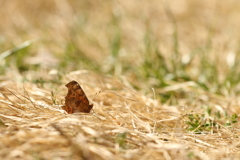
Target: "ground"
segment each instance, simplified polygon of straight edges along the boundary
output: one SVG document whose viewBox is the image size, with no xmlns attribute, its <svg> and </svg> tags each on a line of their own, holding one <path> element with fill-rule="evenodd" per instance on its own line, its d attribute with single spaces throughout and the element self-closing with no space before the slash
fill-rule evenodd
<svg viewBox="0 0 240 160">
<path fill-rule="evenodd" d="M 240 89 L 239 76 L 240 72 L 239 53 L 240 3 L 236 0 L 222 1 L 224 0 L 200 1 L 182 0 L 176 1 L 154 0 L 150 2 L 137 0 L 129 1 L 125 0 L 89 1 L 64 0 L 54 1 L 32 1 L 28 0 L 16 1 L 2 0 L 0 4 L 0 47 L 0 159 L 22 159 L 26 160 L 39 159 L 134 159 L 164 159 L 168 160 L 173 159 L 179 160 L 192 159 L 218 159 L 231 160 L 240 158 L 239 124 L 240 104 L 239 98 Z M 89 100 L 94 106 L 90 113 L 80 113 L 68 114 L 62 109 L 67 91 L 66 84 L 74 79 L 81 85 Z"/>
</svg>

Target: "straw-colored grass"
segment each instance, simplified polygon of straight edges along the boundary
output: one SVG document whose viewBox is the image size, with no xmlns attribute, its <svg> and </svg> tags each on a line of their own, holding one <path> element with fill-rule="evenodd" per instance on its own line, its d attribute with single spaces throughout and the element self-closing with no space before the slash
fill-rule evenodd
<svg viewBox="0 0 240 160">
<path fill-rule="evenodd" d="M 101 1 L 93 0 L 58 0 L 52 1 L 44 0 L 38 1 L 24 0 L 18 1 L 0 0 L 0 140 L 0 159 L 13 160 L 73 159 L 136 160 L 149 160 L 162 159 L 171 160 L 200 159 L 205 160 L 220 159 L 225 160 L 240 159 L 239 123 L 240 103 L 239 99 L 240 89 L 239 85 L 240 65 L 239 61 L 240 23 L 240 3 L 236 0 L 204 0 L 200 1 L 184 0 L 173 1 L 169 0 L 154 0 L 150 1 L 128 0 Z M 91 113 L 83 113 L 67 114 L 62 108 L 67 91 L 65 84 L 72 80 L 76 80 L 84 90 L 90 102 L 95 103 Z"/>
<path fill-rule="evenodd" d="M 87 114 L 80 113 L 72 114 L 68 114 L 60 108 L 67 91 L 64 85 L 60 85 L 57 92 L 53 89 L 54 97 L 51 93 L 51 87 L 40 88 L 32 83 L 21 83 L 6 81 L 1 87 L 1 108 L 0 112 L 1 124 L 1 132 L 0 157 L 3 159 L 216 159 L 226 157 L 238 157 L 239 148 L 238 135 L 238 129 L 221 126 L 212 128 L 213 133 L 209 132 L 201 134 L 194 134 L 186 130 L 186 115 L 189 109 L 182 107 L 187 105 L 188 101 L 182 102 L 181 106 L 170 106 L 161 104 L 156 100 L 151 97 L 147 97 L 133 90 L 118 80 L 108 77 L 100 77 L 96 74 L 85 71 L 76 71 L 68 74 L 62 82 L 63 84 L 72 79 L 78 80 L 91 101 L 95 93 L 101 91 L 94 100 L 94 107 L 91 113 Z M 228 99 L 205 94 L 204 99 L 216 99 L 216 103 L 226 104 L 230 103 Z M 190 87 L 181 85 L 182 90 L 188 92 L 195 92 Z M 53 106 L 53 101 L 58 102 Z"/>
</svg>

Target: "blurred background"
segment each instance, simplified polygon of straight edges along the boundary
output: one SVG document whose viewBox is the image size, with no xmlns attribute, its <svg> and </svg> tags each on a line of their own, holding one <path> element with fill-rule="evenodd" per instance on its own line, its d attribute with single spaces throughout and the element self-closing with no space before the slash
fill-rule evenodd
<svg viewBox="0 0 240 160">
<path fill-rule="evenodd" d="M 97 0 L 55 0 L 51 1 L 45 0 L 38 1 L 26 0 L 16 1 L 0 0 L 0 80 L 4 80 L 7 75 L 11 75 L 13 79 L 23 76 L 25 81 L 31 81 L 37 83 L 53 82 L 57 83 L 67 72 L 84 69 L 93 71 L 100 74 L 110 75 L 119 77 L 123 76 L 137 89 L 146 89 L 151 92 L 149 88 L 154 87 L 157 93 L 159 88 L 169 86 L 175 83 L 193 81 L 206 90 L 223 95 L 238 95 L 240 90 L 239 81 L 240 66 L 239 62 L 240 42 L 240 20 L 240 0 L 210 0 L 195 1 L 189 0 L 154 0 L 150 1 L 134 0 L 107 0 L 103 1 Z M 52 74 L 57 75 L 51 78 Z"/>
</svg>

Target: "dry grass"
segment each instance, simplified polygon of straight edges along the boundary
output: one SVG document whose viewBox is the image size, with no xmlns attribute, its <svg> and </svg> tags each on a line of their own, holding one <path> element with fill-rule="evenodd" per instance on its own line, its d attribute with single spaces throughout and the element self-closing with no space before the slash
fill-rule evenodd
<svg viewBox="0 0 240 160">
<path fill-rule="evenodd" d="M 238 98 L 240 91 L 238 76 L 240 72 L 239 58 L 240 24 L 238 20 L 240 16 L 240 6 L 237 0 L 222 1 L 224 0 L 201 1 L 181 0 L 177 1 L 153 0 L 151 2 L 138 0 L 104 1 L 91 0 L 87 1 L 67 0 L 49 1 L 45 0 L 37 1 L 24 0 L 20 1 L 1 0 L 0 6 L 0 28 L 0 68 L 0 159 L 22 159 L 26 160 L 39 159 L 123 159 L 164 159 L 168 160 L 195 159 L 209 160 L 216 159 L 240 159 L 239 125 L 237 116 L 240 112 L 240 102 Z M 64 85 L 71 80 L 76 80 L 82 86 L 90 101 L 94 100 L 94 108 L 90 114 L 68 114 L 61 109 L 67 89 Z M 102 92 L 95 97 L 100 90 Z"/>
<path fill-rule="evenodd" d="M 50 91 L 50 87 L 40 88 L 31 83 L 19 83 L 6 81 L 1 87 L 1 108 L 0 112 L 1 122 L 1 132 L 0 157 L 3 159 L 216 159 L 225 157 L 238 159 L 239 146 L 238 135 L 239 132 L 236 125 L 232 128 L 222 126 L 212 128 L 213 133 L 209 132 L 198 135 L 186 130 L 186 115 L 193 104 L 189 105 L 190 101 L 184 100 L 180 106 L 169 106 L 161 104 L 158 101 L 140 94 L 128 87 L 123 83 L 113 78 L 101 77 L 93 73 L 85 71 L 76 71 L 68 74 L 62 83 L 66 83 L 71 79 L 78 79 L 91 101 L 95 93 L 102 91 L 94 100 L 94 110 L 89 114 L 67 114 L 60 108 L 67 90 L 63 85 L 59 86 L 59 92 L 52 96 Z M 204 97 L 208 99 L 217 99 L 211 103 L 225 106 L 230 100 L 205 94 Z M 185 86 L 180 87 L 185 91 L 190 93 L 191 87 Z M 53 99 L 60 104 L 60 105 L 53 105 Z M 189 108 L 182 108 L 187 105 L 188 103 Z"/>
</svg>

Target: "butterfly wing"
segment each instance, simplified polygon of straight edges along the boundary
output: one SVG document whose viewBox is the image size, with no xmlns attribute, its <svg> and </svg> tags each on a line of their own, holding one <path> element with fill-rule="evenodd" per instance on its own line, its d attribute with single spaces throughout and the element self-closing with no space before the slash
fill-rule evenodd
<svg viewBox="0 0 240 160">
<path fill-rule="evenodd" d="M 72 81 L 65 85 L 68 89 L 68 93 L 66 97 L 65 98 L 65 106 L 61 107 L 70 114 L 72 113 L 81 112 L 89 113 L 93 106 L 93 104 L 89 105 L 89 101 L 86 96 L 86 95 L 83 90 L 80 86 L 76 81 Z"/>
</svg>

